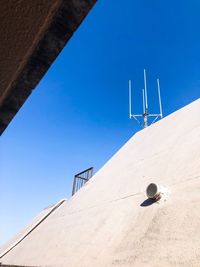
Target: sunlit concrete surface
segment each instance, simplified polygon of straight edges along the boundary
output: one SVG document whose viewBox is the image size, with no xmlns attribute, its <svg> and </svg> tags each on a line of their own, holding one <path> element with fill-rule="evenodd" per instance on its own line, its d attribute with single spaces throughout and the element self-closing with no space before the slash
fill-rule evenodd
<svg viewBox="0 0 200 267">
<path fill-rule="evenodd" d="M 108 267 L 112 266 L 135 267 L 163 267 L 186 266 L 199 267 L 200 253 L 200 172 L 200 99 L 147 128 L 135 134 L 105 165 L 89 182 L 70 199 L 64 202 L 16 246 L 3 256 L 0 260 L 3 264 L 11 264 L 31 266 Z M 146 187 L 152 182 L 160 184 L 170 190 L 170 195 L 162 201 L 157 202 L 149 201 L 146 196 Z M 12 242 L 1 249 L 2 256 Z"/>
</svg>

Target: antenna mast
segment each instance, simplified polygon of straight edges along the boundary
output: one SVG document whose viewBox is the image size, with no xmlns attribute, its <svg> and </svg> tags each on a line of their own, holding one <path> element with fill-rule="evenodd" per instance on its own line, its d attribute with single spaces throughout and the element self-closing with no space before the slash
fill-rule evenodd
<svg viewBox="0 0 200 267">
<path fill-rule="evenodd" d="M 129 80 L 129 117 L 131 120 L 131 106 L 132 102 L 131 93 L 131 80 Z"/>
<path fill-rule="evenodd" d="M 161 99 L 160 90 L 160 86 L 159 79 L 157 79 L 158 95 L 159 99 L 159 101 L 160 113 L 160 117 L 163 118 L 162 107 Z"/>
<path fill-rule="evenodd" d="M 145 128 L 154 123 L 159 118 L 163 118 L 162 106 L 160 90 L 160 83 L 158 78 L 157 81 L 157 85 L 158 93 L 159 105 L 160 113 L 158 114 L 149 114 L 148 111 L 148 101 L 146 75 L 146 71 L 144 68 L 144 89 L 142 89 L 143 110 L 143 114 L 132 114 L 132 95 L 132 89 L 131 80 L 129 80 L 129 116 L 130 120 L 131 118 L 135 119 L 138 124 L 143 128 Z M 154 117 L 154 120 L 149 125 L 148 121 L 149 116 L 150 117 Z M 139 117 L 142 117 L 143 119 L 143 123 L 140 122 Z"/>
</svg>

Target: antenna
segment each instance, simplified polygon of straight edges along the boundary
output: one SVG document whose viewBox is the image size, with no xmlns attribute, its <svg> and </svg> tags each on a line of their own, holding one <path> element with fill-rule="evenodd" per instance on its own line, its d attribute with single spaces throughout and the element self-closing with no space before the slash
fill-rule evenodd
<svg viewBox="0 0 200 267">
<path fill-rule="evenodd" d="M 144 89 L 142 89 L 143 103 L 143 115 L 145 112 L 145 93 Z"/>
<path fill-rule="evenodd" d="M 132 106 L 131 108 L 132 103 L 131 94 L 131 80 L 129 80 L 129 117 L 131 120 L 131 110 Z"/>
<path fill-rule="evenodd" d="M 158 93 L 159 101 L 160 113 L 160 117 L 163 118 L 162 105 L 160 91 L 160 83 L 158 78 L 157 80 Z"/>
<path fill-rule="evenodd" d="M 146 79 L 146 71 L 144 68 L 144 85 L 145 99 L 145 108 L 146 108 L 145 112 L 149 111 L 148 110 L 148 101 L 147 92 Z"/>
<path fill-rule="evenodd" d="M 144 68 L 144 89 L 142 89 L 142 94 L 143 110 L 143 114 L 132 114 L 132 91 L 131 80 L 129 80 L 129 116 L 130 120 L 132 118 L 143 128 L 145 128 L 149 126 L 148 119 L 148 117 L 154 117 L 153 121 L 150 124 L 150 125 L 157 121 L 158 118 L 163 118 L 162 106 L 160 90 L 160 83 L 158 78 L 157 81 L 157 85 L 158 93 L 159 105 L 160 113 L 158 114 L 149 114 L 148 111 L 148 103 L 147 86 L 146 71 Z M 142 117 L 143 118 L 143 122 L 142 124 L 138 118 L 138 117 Z"/>
</svg>

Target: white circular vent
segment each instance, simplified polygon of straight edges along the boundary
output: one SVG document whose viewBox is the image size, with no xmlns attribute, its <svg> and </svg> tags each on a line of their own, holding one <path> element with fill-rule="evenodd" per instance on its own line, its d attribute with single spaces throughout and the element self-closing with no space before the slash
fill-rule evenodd
<svg viewBox="0 0 200 267">
<path fill-rule="evenodd" d="M 146 190 L 146 194 L 148 198 L 156 200 L 158 200 L 161 198 L 162 190 L 163 192 L 162 187 L 162 186 L 159 185 L 155 183 L 150 183 L 147 188 Z"/>
<path fill-rule="evenodd" d="M 169 192 L 168 188 L 165 187 L 161 185 L 155 183 L 151 183 L 147 186 L 146 191 L 146 193 L 147 197 L 156 201 L 160 200 L 162 196 L 163 200 L 164 200 L 168 197 L 170 192 Z"/>
</svg>

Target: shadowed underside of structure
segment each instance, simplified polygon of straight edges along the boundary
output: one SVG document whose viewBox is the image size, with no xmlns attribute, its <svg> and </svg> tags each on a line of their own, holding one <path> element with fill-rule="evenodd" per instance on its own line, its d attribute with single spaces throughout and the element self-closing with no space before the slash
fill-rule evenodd
<svg viewBox="0 0 200 267">
<path fill-rule="evenodd" d="M 43 266 L 102 267 L 119 266 L 128 267 L 175 267 L 199 267 L 200 257 L 200 230 L 199 226 L 200 216 L 200 134 L 200 100 L 198 100 L 134 135 L 72 198 L 67 201 L 63 201 L 51 208 L 51 212 L 44 211 L 45 219 L 41 221 L 41 215 L 35 219 L 29 227 L 1 249 L 0 262 L 4 264 L 12 264 L 24 266 Z M 150 202 L 146 200 L 145 190 L 150 182 L 155 182 L 168 188 L 170 192 L 168 199 L 159 202 Z"/>
<path fill-rule="evenodd" d="M 36 0 L 32 1 L 24 0 L 1 0 L 0 5 L 0 57 L 0 136 L 2 133 L 41 79 L 65 45 L 71 37 L 96 1 L 97 0 Z"/>
</svg>

